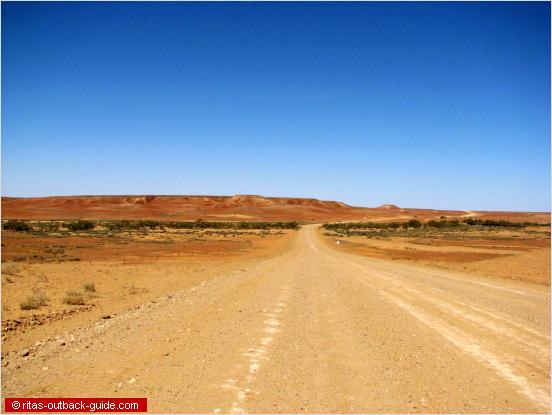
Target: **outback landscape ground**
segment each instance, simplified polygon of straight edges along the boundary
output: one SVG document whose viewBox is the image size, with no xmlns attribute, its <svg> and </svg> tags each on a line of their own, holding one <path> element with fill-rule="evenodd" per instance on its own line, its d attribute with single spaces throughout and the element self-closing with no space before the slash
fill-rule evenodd
<svg viewBox="0 0 552 415">
<path fill-rule="evenodd" d="M 2 391 L 4 397 L 123 396 L 147 397 L 149 412 L 253 413 L 399 412 L 500 413 L 545 413 L 550 411 L 550 214 L 545 212 L 487 212 L 398 208 L 390 204 L 375 208 L 352 207 L 341 202 L 239 195 L 224 197 L 194 196 L 90 196 L 34 198 L 2 198 Z"/>
</svg>

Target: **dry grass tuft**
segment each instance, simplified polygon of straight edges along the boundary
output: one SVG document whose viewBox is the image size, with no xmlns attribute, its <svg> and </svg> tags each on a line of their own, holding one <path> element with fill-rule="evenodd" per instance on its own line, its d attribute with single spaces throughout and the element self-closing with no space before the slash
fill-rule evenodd
<svg viewBox="0 0 552 415">
<path fill-rule="evenodd" d="M 15 264 L 3 264 L 2 269 L 2 273 L 16 276 L 21 273 L 22 270 L 20 266 Z"/>
<path fill-rule="evenodd" d="M 96 292 L 96 290 L 95 283 L 91 282 L 87 283 L 86 282 L 83 286 L 83 289 L 87 292 Z"/>
<path fill-rule="evenodd" d="M 63 299 L 63 303 L 70 305 L 83 305 L 86 303 L 85 299 L 85 295 L 80 291 L 75 291 L 71 290 L 73 291 L 68 291 L 67 290 L 66 295 Z"/>
<path fill-rule="evenodd" d="M 20 303 L 20 308 L 23 310 L 30 310 L 37 309 L 43 306 L 47 305 L 48 297 L 43 293 L 38 291 L 34 291 L 30 296 L 28 296 L 26 300 Z"/>
</svg>

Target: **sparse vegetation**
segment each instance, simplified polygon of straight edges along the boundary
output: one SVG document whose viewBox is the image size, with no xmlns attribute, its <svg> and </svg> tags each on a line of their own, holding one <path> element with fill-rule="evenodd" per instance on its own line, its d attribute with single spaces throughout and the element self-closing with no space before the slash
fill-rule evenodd
<svg viewBox="0 0 552 415">
<path fill-rule="evenodd" d="M 140 288 L 136 286 L 133 284 L 131 284 L 128 288 L 128 294 L 130 295 L 134 295 L 141 294 L 147 292 L 148 292 L 148 290 L 144 288 Z"/>
<path fill-rule="evenodd" d="M 91 221 L 83 220 L 79 220 L 77 221 L 68 223 L 66 226 L 70 231 L 86 231 L 93 230 L 96 225 L 95 222 Z"/>
<path fill-rule="evenodd" d="M 83 284 L 83 289 L 87 292 L 96 292 L 96 290 L 95 283 L 91 282 L 90 282 Z"/>
<path fill-rule="evenodd" d="M 48 301 L 48 297 L 43 293 L 39 291 L 35 291 L 27 297 L 27 299 L 20 303 L 20 308 L 23 310 L 31 310 L 38 309 L 43 306 L 47 305 Z"/>
<path fill-rule="evenodd" d="M 14 264 L 7 264 L 2 266 L 2 273 L 10 275 L 17 276 L 21 273 L 21 269 L 18 265 Z"/>
<path fill-rule="evenodd" d="M 462 223 L 457 220 L 441 220 L 439 221 L 431 220 L 425 223 L 426 228 L 427 227 L 434 228 L 443 228 L 456 227 L 462 225 L 460 224 Z"/>
<path fill-rule="evenodd" d="M 422 235 L 413 231 L 418 231 L 426 233 L 436 229 L 440 231 L 467 231 L 471 229 L 486 230 L 513 229 L 521 229 L 531 226 L 550 226 L 550 224 L 543 224 L 528 222 L 524 222 L 520 223 L 503 220 L 478 220 L 470 218 L 461 221 L 457 219 L 447 219 L 442 216 L 440 220 L 430 220 L 426 222 L 422 222 L 414 219 L 402 222 L 358 222 L 336 223 L 327 223 L 322 226 L 327 231 L 331 231 L 343 236 L 420 236 Z M 399 235 L 399 231 L 405 234 Z"/>
<path fill-rule="evenodd" d="M 132 221 L 128 220 L 114 221 L 107 222 L 102 224 L 112 231 L 147 229 L 162 229 L 166 228 L 171 229 L 298 229 L 300 225 L 296 222 L 213 222 L 200 220 L 192 222 L 190 221 L 181 221 L 177 222 L 173 221 L 166 222 L 150 220 L 142 220 Z"/>
<path fill-rule="evenodd" d="M 3 230 L 8 230 L 20 232 L 26 232 L 31 231 L 34 229 L 28 223 L 24 221 L 14 220 L 8 220 L 2 225 Z"/>
<path fill-rule="evenodd" d="M 10 230 L 22 232 L 48 233 L 59 232 L 65 229 L 72 232 L 94 231 L 97 226 L 105 228 L 110 232 L 116 232 L 137 230 L 141 231 L 154 230 L 163 231 L 167 229 L 188 229 L 192 230 L 197 229 L 201 230 L 214 229 L 247 230 L 291 229 L 296 230 L 301 226 L 296 221 L 286 222 L 229 222 L 205 221 L 200 219 L 195 221 L 167 221 L 145 220 L 125 220 L 99 221 L 79 220 L 71 222 L 47 221 L 31 222 L 22 220 L 8 220 L 3 225 L 3 230 Z"/>
<path fill-rule="evenodd" d="M 40 221 L 35 224 L 39 232 L 47 233 L 58 232 L 60 227 L 60 223 L 53 221 Z"/>
<path fill-rule="evenodd" d="M 67 291 L 65 296 L 63 299 L 63 303 L 70 305 L 84 305 L 86 302 L 84 293 L 80 291 L 70 290 L 72 291 Z"/>
<path fill-rule="evenodd" d="M 422 225 L 422 223 L 418 220 L 410 220 L 402 224 L 402 227 L 406 229 L 410 228 L 414 228 L 416 229 L 421 227 Z"/>
<path fill-rule="evenodd" d="M 550 226 L 550 223 L 546 224 L 542 224 L 531 222 L 513 222 L 505 220 L 487 220 L 489 219 L 483 220 L 470 218 L 463 221 L 466 225 L 475 226 L 501 227 L 521 228 L 531 226 Z"/>
</svg>

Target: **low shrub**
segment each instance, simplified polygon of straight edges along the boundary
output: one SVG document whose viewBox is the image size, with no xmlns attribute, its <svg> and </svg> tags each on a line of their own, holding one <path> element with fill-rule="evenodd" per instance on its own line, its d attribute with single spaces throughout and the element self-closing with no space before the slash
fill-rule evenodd
<svg viewBox="0 0 552 415">
<path fill-rule="evenodd" d="M 95 222 L 84 220 L 79 220 L 77 221 L 68 223 L 66 226 L 70 231 L 86 231 L 94 229 L 95 225 Z"/>
<path fill-rule="evenodd" d="M 22 270 L 20 266 L 16 264 L 2 264 L 1 271 L 2 273 L 10 275 L 18 276 L 21 272 Z"/>
<path fill-rule="evenodd" d="M 295 222 L 215 222 L 217 221 L 210 222 L 199 219 L 195 221 L 169 221 L 165 222 L 150 220 L 131 220 L 109 221 L 110 222 L 101 223 L 111 231 L 136 230 L 159 229 L 223 229 L 295 229 L 299 229 L 299 224 Z"/>
<path fill-rule="evenodd" d="M 59 230 L 60 225 L 58 222 L 52 221 L 40 221 L 35 224 L 39 231 L 44 232 L 58 232 Z"/>
<path fill-rule="evenodd" d="M 84 294 L 82 292 L 78 291 L 67 291 L 65 296 L 63 299 L 63 303 L 70 305 L 83 305 L 86 303 Z"/>
<path fill-rule="evenodd" d="M 13 220 L 9 220 L 2 225 L 3 230 L 10 230 L 20 232 L 25 232 L 32 231 L 33 228 L 28 223 L 24 221 Z"/>
<path fill-rule="evenodd" d="M 406 227 L 409 228 L 419 228 L 423 225 L 422 224 L 419 220 L 412 219 L 414 220 L 408 220 L 410 221 L 406 222 Z"/>
<path fill-rule="evenodd" d="M 43 306 L 47 305 L 48 297 L 43 293 L 38 291 L 34 291 L 31 295 L 27 297 L 27 299 L 20 303 L 20 308 L 23 310 L 30 310 L 37 309 Z"/>
<path fill-rule="evenodd" d="M 91 282 L 87 283 L 86 282 L 83 286 L 83 289 L 87 292 L 96 292 L 96 290 L 95 283 Z"/>
<path fill-rule="evenodd" d="M 460 226 L 461 223 L 457 220 L 444 220 L 436 221 L 434 220 L 430 220 L 424 224 L 426 227 L 439 228 L 444 228 Z"/>
</svg>

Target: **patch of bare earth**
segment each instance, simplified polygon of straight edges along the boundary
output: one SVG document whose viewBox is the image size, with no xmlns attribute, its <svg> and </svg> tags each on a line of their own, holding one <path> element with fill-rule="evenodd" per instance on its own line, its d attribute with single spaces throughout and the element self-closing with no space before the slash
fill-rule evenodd
<svg viewBox="0 0 552 415">
<path fill-rule="evenodd" d="M 156 298 L 190 288 L 231 270 L 242 270 L 270 256 L 286 251 L 297 232 L 291 231 L 220 231 L 130 232 L 111 237 L 84 234 L 71 236 L 35 236 L 24 233 L 6 232 L 2 232 L 2 348 L 4 352 L 31 346 L 36 342 L 62 335 L 67 331 L 85 325 L 102 317 L 108 318 Z M 47 304 L 36 309 L 22 310 L 20 304 L 36 292 L 43 293 L 48 299 Z M 82 294 L 84 304 L 66 304 L 67 292 Z M 94 284 L 93 291 L 86 288 L 86 284 Z"/>
<path fill-rule="evenodd" d="M 326 232 L 325 241 L 335 249 L 369 257 L 410 262 L 445 269 L 455 270 L 477 275 L 520 280 L 546 285 L 550 285 L 550 234 L 541 229 L 542 231 L 522 230 L 487 232 L 444 232 L 434 231 L 425 237 L 418 232 L 411 237 L 387 237 L 345 236 L 334 234 L 330 236 Z"/>
</svg>

